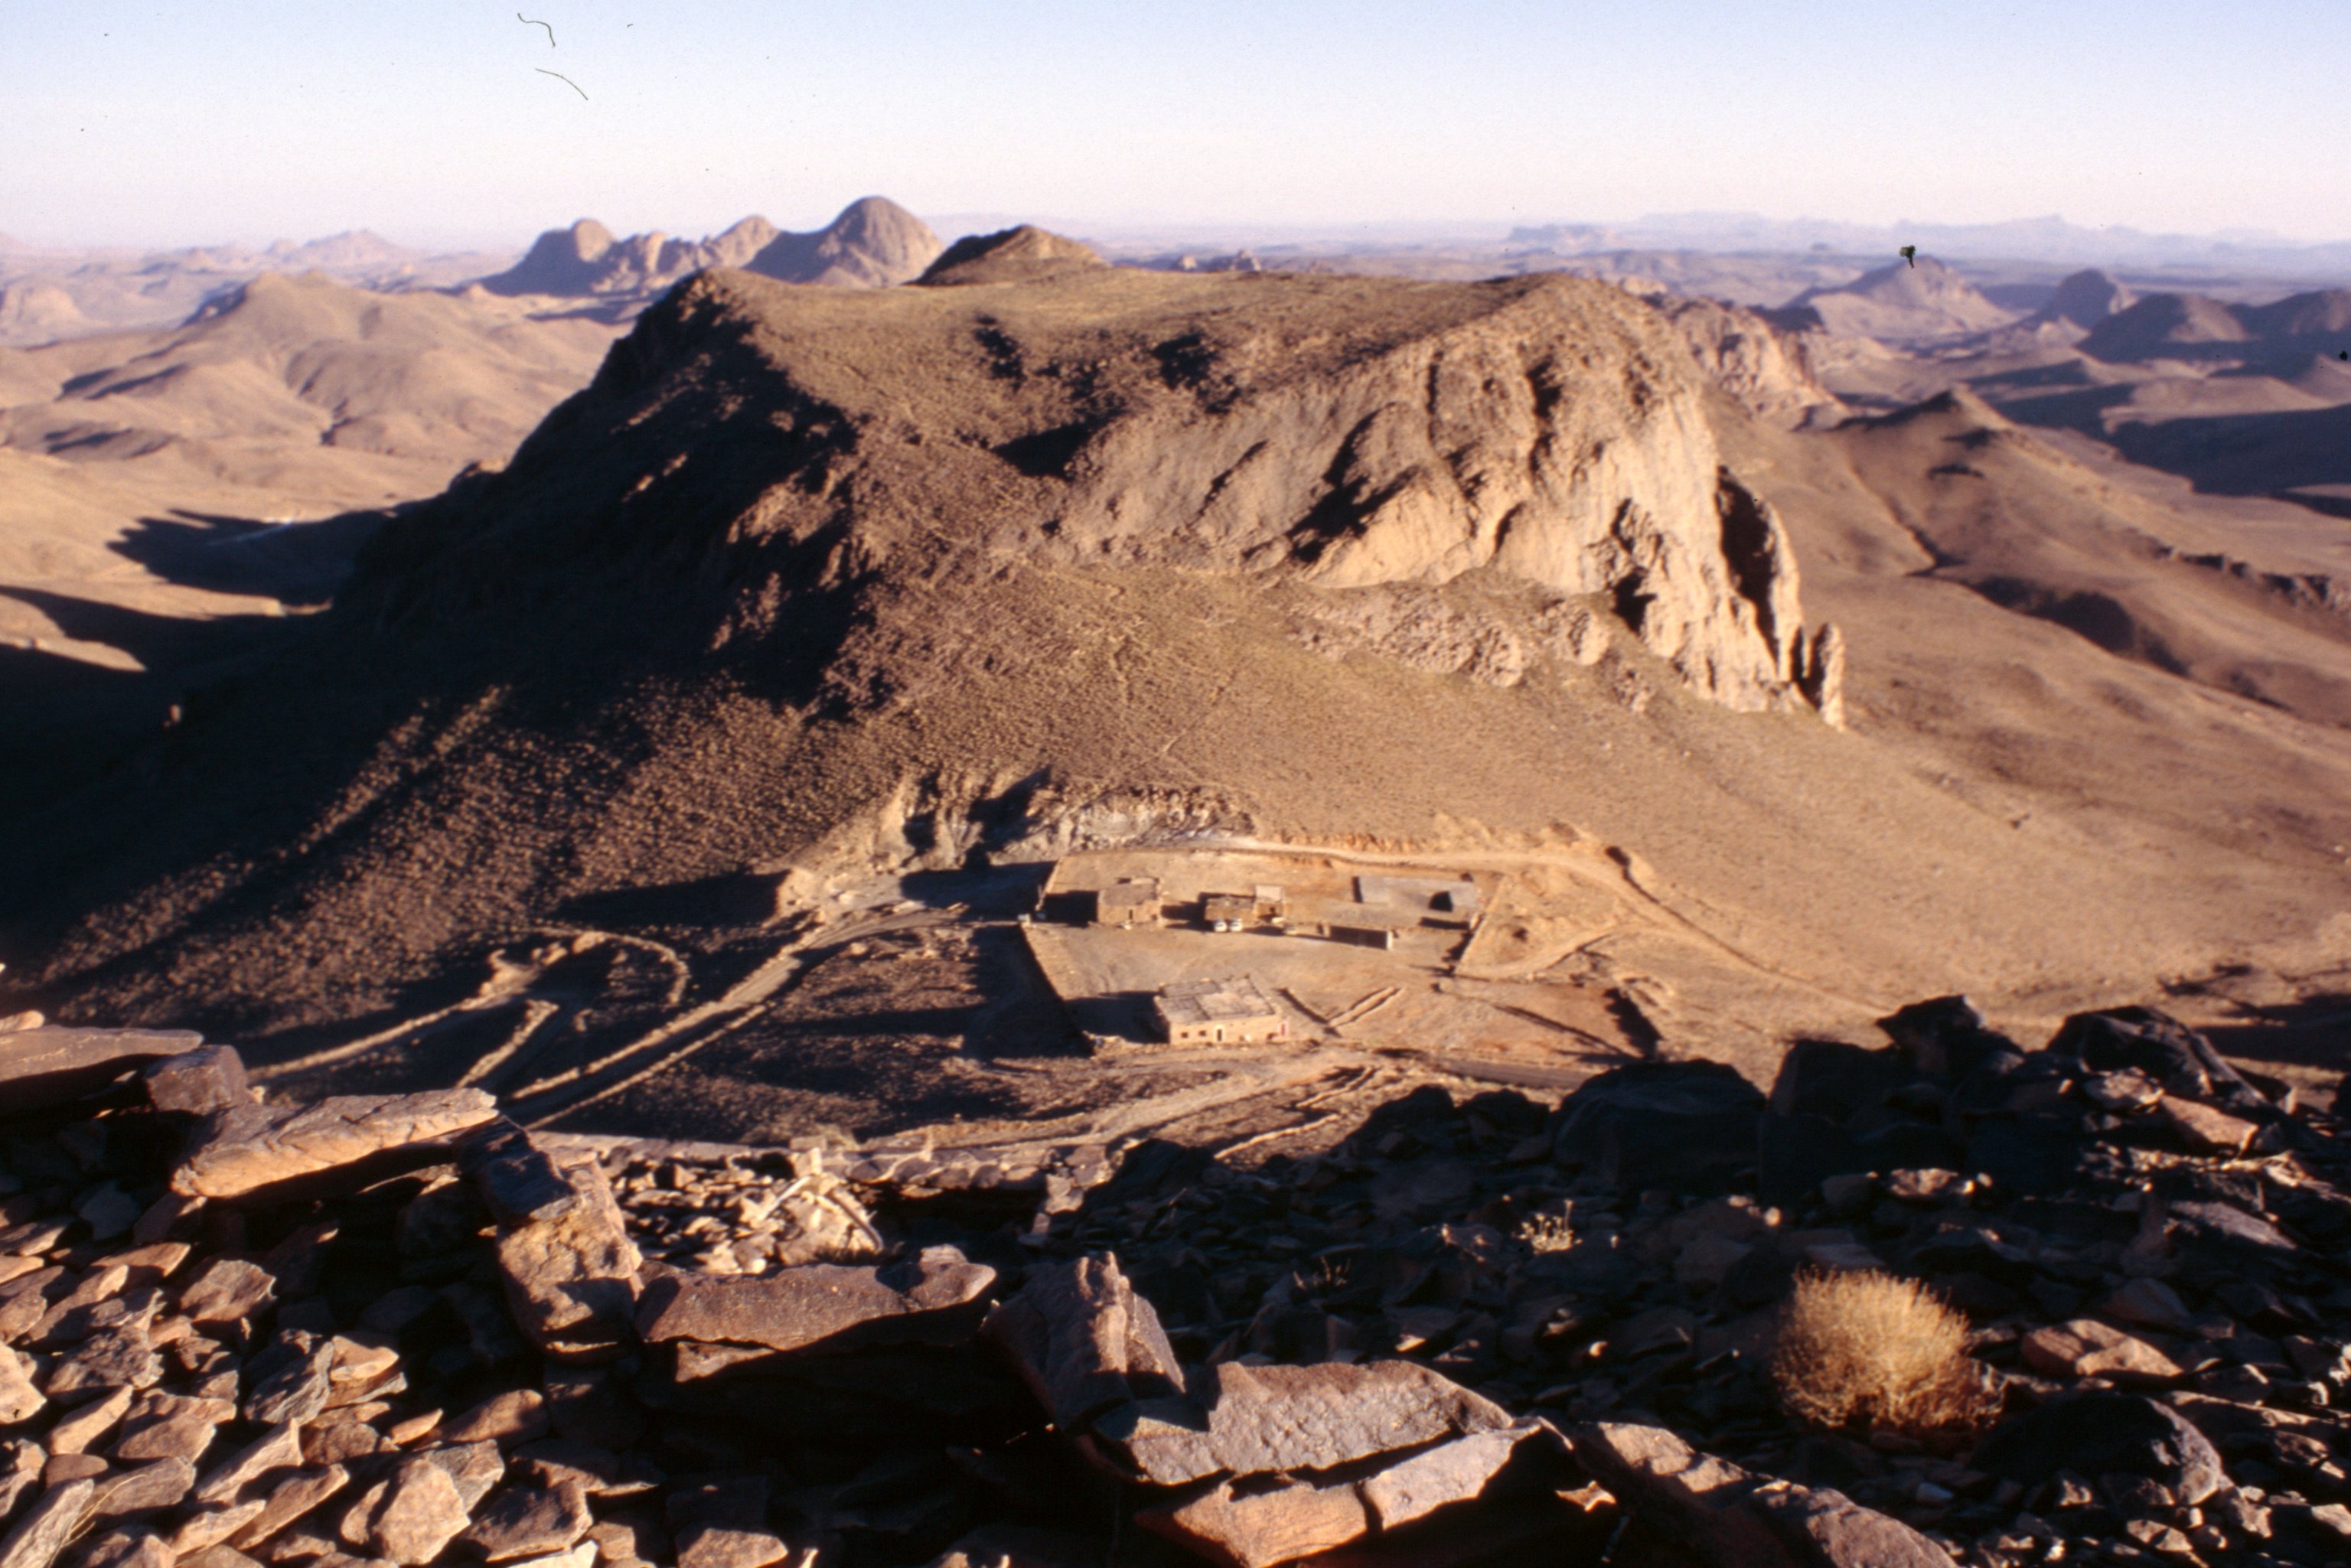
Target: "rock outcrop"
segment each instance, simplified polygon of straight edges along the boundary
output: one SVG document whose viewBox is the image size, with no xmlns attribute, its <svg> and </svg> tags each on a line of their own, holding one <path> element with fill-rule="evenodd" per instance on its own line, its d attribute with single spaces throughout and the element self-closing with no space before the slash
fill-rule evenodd
<svg viewBox="0 0 2351 1568">
<path fill-rule="evenodd" d="M 839 287 L 882 287 L 913 280 L 940 254 L 940 241 L 922 220 L 883 197 L 866 197 L 852 204 L 822 229 L 806 233 L 782 232 L 762 216 L 749 215 L 721 234 L 694 242 L 654 233 L 619 237 L 592 218 L 541 234 L 514 267 L 482 280 L 483 287 L 496 294 L 614 297 L 649 294 L 695 272 L 716 267 L 743 268 L 784 281 Z"/>
<path fill-rule="evenodd" d="M 1723 302 L 1658 293 L 1649 300 L 1671 322 L 1707 376 L 1758 418 L 1788 428 L 1844 413 L 1844 403 L 1819 381 L 1813 348 L 1823 340 L 1817 315 L 1807 310 L 1773 313 L 1782 318 L 1810 316 L 1810 328 L 1792 329 L 1760 312 Z"/>
</svg>

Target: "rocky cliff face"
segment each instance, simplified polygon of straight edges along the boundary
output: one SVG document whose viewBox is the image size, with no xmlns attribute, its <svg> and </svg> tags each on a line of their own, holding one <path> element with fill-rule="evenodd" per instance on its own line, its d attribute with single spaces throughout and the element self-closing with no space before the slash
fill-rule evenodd
<svg viewBox="0 0 2351 1568">
<path fill-rule="evenodd" d="M 1051 559 L 1264 573 L 1329 589 L 1446 582 L 1485 569 L 1562 595 L 1605 595 L 1627 626 L 1699 692 L 1737 707 L 1761 706 L 1789 677 L 1789 643 L 1801 621 L 1794 561 L 1775 519 L 1723 471 L 1687 363 L 1655 316 L 1612 289 L 1565 278 L 1454 291 L 1435 320 L 1426 287 L 1300 279 L 1230 284 L 1104 277 L 1098 288 L 1146 320 L 1187 293 L 1219 306 L 1198 325 L 1147 344 L 1126 375 L 1098 367 L 1093 392 L 1066 411 L 1075 417 L 999 445 L 1028 454 L 1051 484 L 1036 512 L 1012 525 L 1020 544 Z M 1299 316 L 1327 301 L 1340 331 L 1300 331 Z M 1056 296 L 1068 300 L 1090 287 L 1079 277 Z"/>
<path fill-rule="evenodd" d="M 1802 326 L 1788 327 L 1762 313 L 1712 299 L 1687 298 L 1661 293 L 1649 300 L 1673 325 L 1705 373 L 1755 417 L 1787 429 L 1803 425 L 1817 411 L 1825 415 L 1842 414 L 1844 406 L 1819 380 L 1813 354 L 1823 340 L 1819 316 L 1807 308 L 1772 314 L 1802 321 Z"/>
</svg>

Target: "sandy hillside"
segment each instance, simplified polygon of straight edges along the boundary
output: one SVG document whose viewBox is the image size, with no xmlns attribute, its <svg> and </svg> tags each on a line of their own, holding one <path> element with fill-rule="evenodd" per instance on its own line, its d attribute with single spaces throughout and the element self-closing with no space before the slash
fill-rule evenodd
<svg viewBox="0 0 2351 1568">
<path fill-rule="evenodd" d="M 1036 853 L 1069 836 L 1202 828 L 1298 841 L 1608 856 L 1711 957 L 1623 940 L 1588 956 L 1641 996 L 1668 1043 L 1767 1064 L 1790 1032 L 1864 1029 L 1874 1009 L 1964 987 L 2017 1026 L 2238 966 L 2314 988 L 2351 956 L 2339 905 L 2351 837 L 2341 622 L 2251 576 L 2323 572 L 2327 545 L 2280 528 L 2238 540 L 2244 571 L 2171 558 L 2210 545 L 2194 497 L 2140 497 L 1963 398 L 1834 429 L 1783 430 L 1708 382 L 1674 323 L 1615 287 L 1553 277 L 1478 285 L 1076 268 L 1032 281 L 819 295 L 741 274 L 710 274 L 643 317 L 588 392 L 554 413 L 502 473 L 470 480 L 381 532 L 333 609 L 290 626 L 262 670 L 210 694 L 126 769 L 8 839 L 8 949 L 68 1012 L 211 1020 L 269 1051 L 354 1038 L 468 988 L 499 945 L 598 909 L 625 935 L 629 891 L 763 886 L 751 909 L 663 933 L 697 985 L 725 983 L 727 920 L 760 925 L 826 877 Z M 1797 689 L 1813 632 L 1827 620 L 1852 649 L 1847 732 L 1827 727 Z M 302 737 L 258 789 L 253 757 Z"/>
<path fill-rule="evenodd" d="M 32 349 L 0 349 L 0 658 L 12 706 L 7 793 L 30 790 L 54 768 L 93 760 L 82 745 L 154 727 L 185 685 L 242 653 L 285 607 L 321 603 L 384 508 L 437 492 L 466 465 L 501 461 L 553 403 L 590 378 L 613 332 L 591 319 L 548 317 L 484 294 L 372 294 L 314 274 L 256 278 L 179 328 L 97 335 Z M 170 670 L 170 679 L 141 680 L 141 670 Z"/>
</svg>

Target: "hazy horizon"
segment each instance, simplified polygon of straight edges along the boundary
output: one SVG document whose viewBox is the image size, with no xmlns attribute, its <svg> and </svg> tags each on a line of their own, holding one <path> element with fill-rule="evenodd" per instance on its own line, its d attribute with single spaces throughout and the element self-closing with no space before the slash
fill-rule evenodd
<svg viewBox="0 0 2351 1568">
<path fill-rule="evenodd" d="M 2351 11 L 2299 0 L 2249 6 L 2091 4 L 1975 25 L 1886 5 L 1828 4 L 1782 18 L 1709 0 L 1628 11 L 1487 0 L 1435 16 L 1398 5 L 1291 5 L 1276 14 L 1218 0 L 1138 15 L 1050 2 L 1007 18 L 929 2 L 846 14 L 736 0 L 679 16 L 598 1 L 525 7 L 439 0 L 383 15 L 239 3 L 178 16 L 106 2 L 13 16 L 0 129 L 13 152 L 0 174 L 0 233 L 37 245 L 155 246 L 302 240 L 361 227 L 427 249 L 511 245 L 589 214 L 622 232 L 711 233 L 755 210 L 789 227 L 813 227 L 857 194 L 884 193 L 924 214 L 1013 213 L 1092 229 L 1456 230 L 1714 212 L 1865 225 L 2010 223 L 2059 213 L 2077 226 L 2203 236 L 2257 230 L 2294 245 L 2351 237 L 2351 192 L 2308 178 L 2347 151 L 2339 86 L 2351 57 Z"/>
</svg>

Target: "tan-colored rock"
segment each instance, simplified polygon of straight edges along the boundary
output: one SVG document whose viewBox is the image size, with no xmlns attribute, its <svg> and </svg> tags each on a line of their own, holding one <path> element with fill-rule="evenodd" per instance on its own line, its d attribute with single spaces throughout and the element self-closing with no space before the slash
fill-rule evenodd
<svg viewBox="0 0 2351 1568">
<path fill-rule="evenodd" d="M 1749 1568 L 1800 1568 L 1799 1559 L 1783 1547 L 1762 1518 L 1746 1505 L 1758 1482 L 1739 1466 L 1697 1451 L 1661 1428 L 1629 1424 L 1595 1423 L 1576 1427 L 1569 1435 L 1575 1457 L 1585 1471 L 1650 1529 L 1696 1553 L 1698 1561 Z"/>
<path fill-rule="evenodd" d="M 976 1332 L 981 1317 L 975 1306 L 996 1278 L 993 1269 L 971 1262 L 954 1248 L 927 1248 L 917 1260 L 884 1267 L 808 1265 L 759 1278 L 667 1274 L 649 1284 L 637 1314 L 637 1333 L 650 1344 L 679 1340 L 766 1346 L 776 1351 L 794 1351 L 820 1344 L 953 1341 Z"/>
<path fill-rule="evenodd" d="M 551 1217 L 501 1226 L 496 1247 L 501 1280 L 516 1326 L 543 1353 L 563 1362 L 609 1360 L 625 1349 L 636 1307 L 637 1274 L 643 1261 L 600 1166 L 590 1158 L 563 1170 L 579 1201 Z"/>
<path fill-rule="evenodd" d="M 442 1426 L 443 1436 L 446 1441 L 469 1443 L 486 1439 L 511 1445 L 533 1441 L 550 1430 L 546 1400 L 538 1389 L 521 1388 L 496 1395 Z"/>
<path fill-rule="evenodd" d="M 466 1504 L 447 1470 L 421 1455 L 404 1461 L 390 1480 L 388 1491 L 369 1522 L 369 1542 L 373 1550 L 394 1563 L 408 1565 L 432 1564 L 469 1523 Z"/>
<path fill-rule="evenodd" d="M 1077 1430 L 1096 1413 L 1134 1399 L 1166 1397 L 1183 1392 L 1183 1369 L 1151 1304 L 1130 1287 L 1113 1256 L 1081 1258 L 1032 1269 L 1020 1291 L 989 1313 L 986 1334 L 1005 1349 L 1039 1399 L 1063 1429 Z"/>
<path fill-rule="evenodd" d="M 142 1322 L 134 1322 L 94 1334 L 71 1350 L 51 1371 L 46 1386 L 49 1396 L 58 1399 L 88 1390 L 127 1386 L 142 1389 L 153 1386 L 162 1376 L 164 1365 Z"/>
<path fill-rule="evenodd" d="M 231 1047 L 214 1044 L 192 1050 L 151 1064 L 141 1075 L 151 1103 L 158 1110 L 190 1114 L 203 1114 L 251 1103 L 250 1086 L 240 1055 Z"/>
<path fill-rule="evenodd" d="M 190 1495 L 195 1481 L 195 1468 L 186 1460 L 166 1458 L 131 1469 L 91 1478 L 99 1486 L 90 1511 L 99 1519 L 154 1512 L 179 1505 Z"/>
<path fill-rule="evenodd" d="M 583 1542 L 565 1551 L 525 1559 L 508 1559 L 507 1568 L 593 1568 L 599 1559 L 598 1549 L 592 1542 Z"/>
<path fill-rule="evenodd" d="M 1524 1443 L 1532 1440 L 1550 1443 L 1556 1451 L 1560 1439 L 1541 1422 L 1523 1421 L 1509 1427 L 1476 1433 L 1439 1445 L 1400 1461 L 1358 1483 L 1358 1490 L 1374 1521 L 1383 1530 L 1394 1530 L 1448 1505 L 1478 1498 Z"/>
<path fill-rule="evenodd" d="M 136 1462 L 175 1457 L 193 1461 L 201 1457 L 222 1427 L 235 1418 L 236 1406 L 228 1400 L 183 1396 L 152 1390 L 138 1396 L 110 1451 L 119 1461 Z"/>
<path fill-rule="evenodd" d="M 165 1540 L 149 1528 L 134 1527 L 115 1531 L 87 1548 L 78 1568 L 176 1568 L 175 1557 Z"/>
<path fill-rule="evenodd" d="M 236 1495 L 249 1482 L 272 1470 L 302 1464 L 298 1428 L 290 1424 L 267 1429 L 204 1477 L 193 1494 L 199 1502 L 222 1502 Z"/>
<path fill-rule="evenodd" d="M 2025 1335 L 2019 1348 L 2022 1358 L 2032 1370 L 2052 1377 L 2105 1377 L 2123 1384 L 2171 1381 L 2185 1376 L 2184 1369 L 2153 1343 L 2094 1319 L 2076 1319 L 2062 1324 L 2044 1326 Z"/>
<path fill-rule="evenodd" d="M 562 1553 L 580 1542 L 595 1521 L 589 1509 L 586 1488 L 575 1479 L 550 1486 L 516 1485 L 491 1498 L 463 1537 L 469 1549 L 492 1562 Z"/>
<path fill-rule="evenodd" d="M 2203 1152 L 2233 1155 L 2241 1154 L 2259 1129 L 2255 1124 L 2190 1099 L 2167 1093 L 2157 1104 L 2155 1114 L 2191 1148 Z"/>
<path fill-rule="evenodd" d="M 109 1473 L 110 1468 L 105 1460 L 96 1456 L 86 1454 L 52 1454 L 42 1469 L 44 1487 L 54 1488 L 74 1479 L 95 1479 Z"/>
<path fill-rule="evenodd" d="M 263 1511 L 229 1538 L 229 1543 L 242 1550 L 253 1550 L 343 1490 L 349 1480 L 349 1472 L 339 1463 L 296 1472 L 278 1480 L 268 1490 Z"/>
<path fill-rule="evenodd" d="M 1416 1363 L 1390 1362 L 1253 1366 L 1227 1362 L 1210 1367 L 1196 1400 L 1145 1401 L 1110 1411 L 1095 1422 L 1095 1430 L 1126 1468 L 1153 1485 L 1181 1485 L 1225 1472 L 1238 1476 L 1320 1469 L 1512 1424 L 1507 1410 Z"/>
<path fill-rule="evenodd" d="M 96 1489 L 90 1479 L 78 1479 L 47 1490 L 0 1542 L 0 1568 L 47 1568 L 81 1529 Z"/>
<path fill-rule="evenodd" d="M 493 1098 L 477 1089 L 454 1089 L 392 1096 L 335 1096 L 305 1107 L 247 1105 L 213 1113 L 202 1123 L 190 1152 L 171 1180 L 173 1191 L 213 1199 L 241 1197 L 294 1184 L 327 1172 L 373 1168 L 379 1156 L 417 1155 L 420 1145 L 432 1145 L 487 1121 L 496 1113 Z"/>
<path fill-rule="evenodd" d="M 76 1453 L 88 1451 L 98 1439 L 110 1432 L 124 1418 L 134 1398 L 133 1389 L 119 1388 L 62 1416 L 52 1427 L 45 1442 L 51 1453 Z"/>
<path fill-rule="evenodd" d="M 243 1260 L 217 1259 L 205 1265 L 182 1288 L 179 1298 L 181 1311 L 196 1323 L 236 1322 L 250 1317 L 274 1299 L 277 1285 L 274 1276 L 257 1265 Z"/>
<path fill-rule="evenodd" d="M 29 1419 L 46 1406 L 47 1400 L 34 1381 L 34 1364 L 28 1356 L 8 1346 L 0 1345 L 0 1425 L 15 1425 Z"/>
<path fill-rule="evenodd" d="M 417 1460 L 438 1467 L 452 1479 L 467 1513 L 476 1508 L 505 1474 L 506 1462 L 496 1444 L 487 1440 L 469 1443 L 444 1445 L 417 1451 Z"/>
<path fill-rule="evenodd" d="M 1353 1485 L 1324 1485 L 1279 1479 L 1251 1482 L 1222 1481 L 1203 1494 L 1137 1512 L 1136 1523 L 1228 1568 L 1267 1568 L 1347 1544 L 1368 1532 L 1371 1518 Z"/>
<path fill-rule="evenodd" d="M 228 1538 L 261 1514 L 266 1504 L 264 1499 L 255 1498 L 234 1502 L 223 1502 L 198 1509 L 183 1521 L 171 1538 L 171 1549 L 183 1559 L 225 1542 Z"/>
<path fill-rule="evenodd" d="M 126 1073 L 157 1060 L 193 1050 L 202 1044 L 202 1036 L 189 1031 L 116 1030 L 46 1027 L 0 1033 L 0 1113 L 13 1114 L 65 1103 L 103 1088 Z"/>
<path fill-rule="evenodd" d="M 791 1554 L 789 1546 L 767 1527 L 768 1489 L 766 1482 L 753 1477 L 741 1477 L 672 1493 L 667 1509 L 675 1541 L 677 1568 L 767 1568 Z"/>
</svg>

